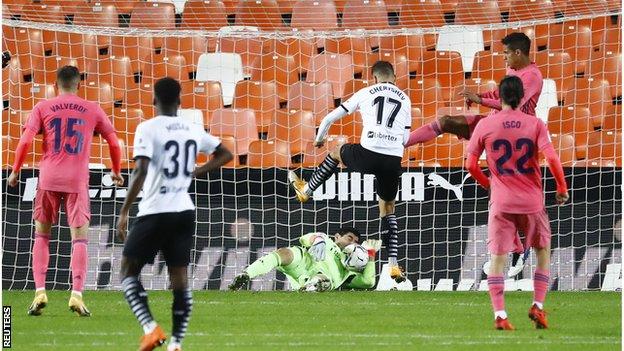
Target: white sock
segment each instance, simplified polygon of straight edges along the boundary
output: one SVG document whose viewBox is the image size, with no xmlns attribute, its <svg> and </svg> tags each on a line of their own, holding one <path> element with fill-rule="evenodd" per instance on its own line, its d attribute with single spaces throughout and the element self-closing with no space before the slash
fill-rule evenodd
<svg viewBox="0 0 624 351">
<path fill-rule="evenodd" d="M 396 266 L 398 265 L 397 260 L 397 258 L 395 257 L 390 257 L 388 260 L 389 265 L 392 266 Z"/>
<path fill-rule="evenodd" d="M 41 288 L 36 289 L 36 292 L 45 291 L 45 287 Z"/>
<path fill-rule="evenodd" d="M 312 196 L 313 192 L 314 191 L 311 191 L 308 184 L 306 183 L 304 187 L 303 192 L 309 196 Z"/>
<path fill-rule="evenodd" d="M 533 301 L 533 305 L 535 305 L 541 310 L 543 310 L 543 303 L 537 302 L 538 301 Z"/>
<path fill-rule="evenodd" d="M 152 321 L 143 326 L 144 334 L 148 334 L 154 331 L 157 325 L 158 324 L 154 321 Z"/>
<path fill-rule="evenodd" d="M 507 319 L 507 314 L 505 310 L 500 310 L 502 311 L 495 311 L 494 315 L 495 317 L 495 319 L 499 317 L 502 319 Z"/>
<path fill-rule="evenodd" d="M 167 350 L 168 351 L 175 351 L 177 347 L 181 349 L 181 343 L 174 338 L 172 338 L 168 345 Z"/>
<path fill-rule="evenodd" d="M 78 291 L 74 291 L 72 290 L 71 294 L 76 296 L 78 297 L 82 297 L 82 292 Z"/>
</svg>

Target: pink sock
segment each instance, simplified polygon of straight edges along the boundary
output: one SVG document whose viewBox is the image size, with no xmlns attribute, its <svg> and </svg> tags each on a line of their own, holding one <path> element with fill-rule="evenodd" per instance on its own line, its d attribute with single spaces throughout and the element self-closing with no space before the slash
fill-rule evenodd
<svg viewBox="0 0 624 351">
<path fill-rule="evenodd" d="M 443 133 L 438 121 L 436 120 L 411 132 L 408 141 L 404 147 L 408 147 L 417 143 L 423 143 L 433 139 Z"/>
<path fill-rule="evenodd" d="M 87 246 L 88 241 L 85 239 L 77 239 L 72 241 L 72 249 L 71 264 L 70 264 L 72 273 L 73 291 L 82 292 L 86 275 L 88 259 Z"/>
<path fill-rule="evenodd" d="M 543 304 L 547 292 L 549 287 L 549 270 L 536 269 L 534 273 L 534 301 Z"/>
<path fill-rule="evenodd" d="M 504 278 L 502 274 L 498 275 L 489 275 L 487 279 L 488 283 L 488 287 L 489 293 L 494 311 L 502 311 L 505 309 L 504 296 Z"/>
<path fill-rule="evenodd" d="M 33 248 L 32 256 L 33 276 L 35 283 L 35 289 L 45 289 L 46 276 L 49 263 L 49 244 L 50 236 L 48 235 L 35 232 L 35 238 Z"/>
</svg>

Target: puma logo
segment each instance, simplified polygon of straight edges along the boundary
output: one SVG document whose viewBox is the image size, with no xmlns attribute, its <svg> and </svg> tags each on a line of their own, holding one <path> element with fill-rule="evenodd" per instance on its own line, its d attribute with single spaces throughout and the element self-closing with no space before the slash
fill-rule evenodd
<svg viewBox="0 0 624 351">
<path fill-rule="evenodd" d="M 459 201 L 463 201 L 463 194 L 462 189 L 463 185 L 468 178 L 470 178 L 470 174 L 466 174 L 462 181 L 462 183 L 458 185 L 454 185 L 450 183 L 444 178 L 440 176 L 435 173 L 432 173 L 428 175 L 429 180 L 426 185 L 435 186 L 439 186 L 445 189 L 453 192 Z"/>
</svg>

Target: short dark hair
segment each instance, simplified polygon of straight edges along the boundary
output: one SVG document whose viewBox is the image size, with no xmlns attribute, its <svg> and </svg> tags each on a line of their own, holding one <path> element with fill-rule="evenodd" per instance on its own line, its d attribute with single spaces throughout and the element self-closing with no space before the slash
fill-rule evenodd
<svg viewBox="0 0 624 351">
<path fill-rule="evenodd" d="M 165 105 L 169 105 L 178 104 L 180 99 L 181 86 L 178 81 L 170 77 L 166 77 L 158 80 L 154 85 L 154 90 L 155 98 L 160 104 Z"/>
<path fill-rule="evenodd" d="M 56 75 L 57 79 L 57 83 L 61 88 L 66 89 L 70 89 L 74 88 L 79 83 L 80 79 L 80 73 L 77 67 L 69 65 L 67 65 L 58 69 Z"/>
<path fill-rule="evenodd" d="M 524 92 L 523 85 L 521 79 L 516 76 L 507 76 L 502 79 L 499 85 L 499 95 L 502 101 L 506 104 L 510 106 L 514 109 L 516 109 L 524 96 Z"/>
<path fill-rule="evenodd" d="M 374 63 L 371 69 L 373 75 L 378 74 L 384 76 L 393 76 L 394 74 L 394 70 L 392 64 L 386 61 L 381 60 Z"/>
<path fill-rule="evenodd" d="M 344 226 L 339 229 L 338 232 L 341 236 L 348 235 L 346 234 L 350 233 L 354 234 L 358 239 L 358 242 L 361 242 L 361 237 L 360 232 L 356 229 L 357 228 Z"/>
<path fill-rule="evenodd" d="M 530 52 L 531 40 L 525 33 L 521 32 L 515 32 L 507 35 L 501 40 L 502 44 L 508 46 L 509 49 L 514 50 L 520 50 L 524 55 L 528 56 Z"/>
</svg>

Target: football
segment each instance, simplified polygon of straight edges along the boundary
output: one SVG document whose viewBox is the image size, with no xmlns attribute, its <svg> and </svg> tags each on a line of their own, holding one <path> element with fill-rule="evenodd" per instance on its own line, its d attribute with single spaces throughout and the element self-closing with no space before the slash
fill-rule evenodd
<svg viewBox="0 0 624 351">
<path fill-rule="evenodd" d="M 356 244 L 351 244 L 344 247 L 343 251 L 346 255 L 343 262 L 344 266 L 349 270 L 358 272 L 362 272 L 367 264 L 369 259 L 367 250 L 360 245 Z"/>
</svg>

